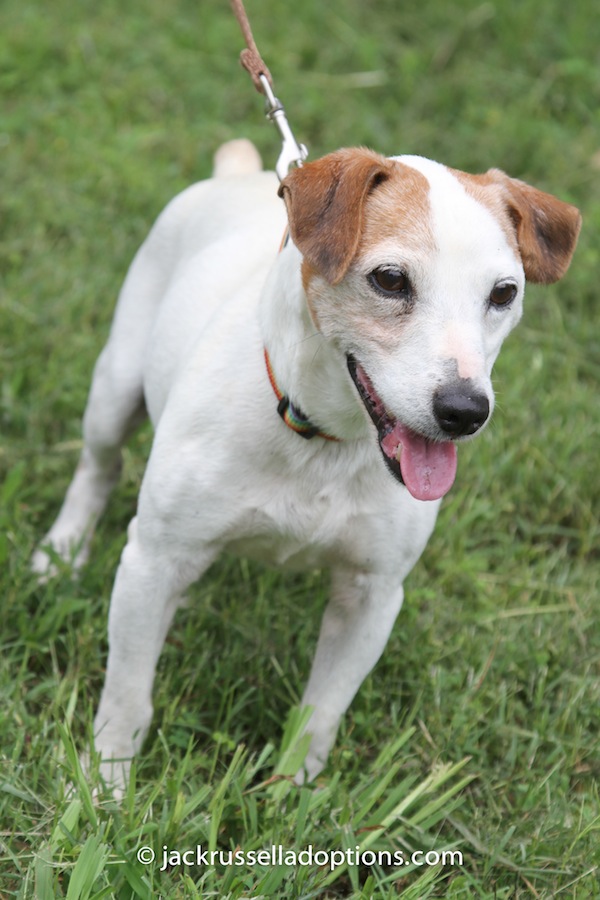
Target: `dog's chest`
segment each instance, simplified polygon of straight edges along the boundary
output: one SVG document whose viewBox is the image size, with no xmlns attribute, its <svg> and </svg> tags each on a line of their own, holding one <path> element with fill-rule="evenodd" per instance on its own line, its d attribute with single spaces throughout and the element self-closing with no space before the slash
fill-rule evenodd
<svg viewBox="0 0 600 900">
<path fill-rule="evenodd" d="M 251 494 L 225 541 L 225 551 L 281 568 L 295 570 L 342 565 L 363 570 L 379 570 L 391 567 L 402 569 L 405 562 L 412 565 L 427 541 L 435 520 L 437 504 L 416 511 L 406 492 L 392 482 L 383 471 L 357 470 L 351 477 L 303 479 L 299 478 L 258 481 L 253 503 Z"/>
<path fill-rule="evenodd" d="M 354 506 L 332 489 L 326 489 L 303 497 L 295 490 L 288 486 L 262 503 L 245 510 L 236 524 L 234 533 L 229 536 L 226 549 L 236 555 L 248 557 L 267 564 L 286 569 L 303 569 L 333 564 L 360 552 L 356 538 L 361 529 L 362 516 Z"/>
</svg>

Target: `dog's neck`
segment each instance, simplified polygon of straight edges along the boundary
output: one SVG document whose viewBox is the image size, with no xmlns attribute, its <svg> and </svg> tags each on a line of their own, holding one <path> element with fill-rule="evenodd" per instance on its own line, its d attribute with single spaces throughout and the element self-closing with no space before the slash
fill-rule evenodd
<svg viewBox="0 0 600 900">
<path fill-rule="evenodd" d="M 349 375 L 344 353 L 331 345 L 320 333 L 311 318 L 301 276 L 302 256 L 290 240 L 279 255 L 268 277 L 261 303 L 261 328 L 263 339 L 279 389 L 322 431 L 343 440 L 354 440 L 369 436 L 368 424 Z"/>
</svg>

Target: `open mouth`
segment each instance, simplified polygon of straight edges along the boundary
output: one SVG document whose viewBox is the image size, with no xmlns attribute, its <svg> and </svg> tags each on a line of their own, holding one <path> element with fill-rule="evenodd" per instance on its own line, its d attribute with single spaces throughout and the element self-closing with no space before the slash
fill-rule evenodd
<svg viewBox="0 0 600 900">
<path fill-rule="evenodd" d="M 401 423 L 388 412 L 361 365 L 349 354 L 346 360 L 350 374 L 360 396 L 377 430 L 379 443 L 385 463 L 396 479 L 403 483 L 414 498 L 420 500 L 438 500 L 450 490 L 455 479 L 457 467 L 457 446 L 451 441 L 437 442 L 417 433 Z"/>
</svg>

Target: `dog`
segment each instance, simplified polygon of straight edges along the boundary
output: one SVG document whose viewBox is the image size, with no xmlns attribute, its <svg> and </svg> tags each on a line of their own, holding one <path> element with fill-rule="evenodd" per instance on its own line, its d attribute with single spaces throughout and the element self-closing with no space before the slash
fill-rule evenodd
<svg viewBox="0 0 600 900">
<path fill-rule="evenodd" d="M 420 556 L 432 532 L 442 497 L 451 489 L 457 470 L 457 446 L 485 428 L 495 405 L 490 373 L 503 341 L 521 317 L 525 280 L 548 285 L 561 277 L 570 265 L 581 223 L 579 210 L 498 170 L 472 176 L 418 156 L 385 157 L 366 149 L 342 149 L 292 171 L 279 186 L 275 174 L 263 171 L 254 147 L 245 141 L 226 144 L 217 155 L 213 178 L 190 187 L 168 204 L 132 263 L 118 302 L 108 342 L 97 362 L 83 422 L 84 442 L 81 458 L 58 518 L 33 558 L 34 570 L 49 578 L 57 555 L 79 568 L 87 557 L 93 529 L 118 478 L 121 446 L 147 413 L 156 433 L 111 597 L 107 674 L 93 729 L 105 779 L 117 790 L 126 783 L 131 758 L 139 751 L 151 723 L 154 670 L 174 612 L 188 589 L 224 550 L 288 568 L 328 567 L 332 586 L 302 704 L 311 708 L 309 750 L 297 781 L 313 780 L 324 766 L 342 716 L 383 650 L 403 601 L 403 581 Z"/>
</svg>

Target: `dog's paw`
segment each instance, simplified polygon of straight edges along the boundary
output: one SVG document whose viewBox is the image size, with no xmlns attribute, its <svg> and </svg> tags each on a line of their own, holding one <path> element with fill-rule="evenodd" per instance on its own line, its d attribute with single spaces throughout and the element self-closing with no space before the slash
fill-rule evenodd
<svg viewBox="0 0 600 900">
<path fill-rule="evenodd" d="M 33 554 L 31 558 L 30 565 L 31 570 L 37 577 L 38 583 L 43 584 L 58 574 L 58 569 L 56 565 L 52 560 L 51 555 L 40 546 Z"/>
<path fill-rule="evenodd" d="M 85 565 L 89 557 L 89 541 L 75 545 L 67 540 L 58 541 L 47 536 L 33 553 L 30 562 L 30 568 L 33 574 L 37 576 L 38 584 L 44 584 L 66 571 L 73 576 Z"/>
<path fill-rule="evenodd" d="M 325 765 L 325 761 L 319 758 L 309 750 L 303 765 L 296 773 L 294 777 L 294 782 L 299 786 L 309 783 L 314 782 L 316 778 L 321 772 Z"/>
<path fill-rule="evenodd" d="M 80 755 L 79 760 L 84 779 L 95 784 L 91 792 L 92 800 L 97 804 L 108 796 L 118 803 L 122 801 L 125 795 L 129 779 L 131 764 L 131 759 L 115 759 L 117 758 L 95 760 L 95 764 L 92 764 L 92 758 L 90 752 L 85 752 Z"/>
<path fill-rule="evenodd" d="M 107 790 L 112 796 L 115 801 L 121 802 L 124 797 L 128 785 L 131 766 L 131 759 L 111 759 L 109 760 L 103 759 L 100 764 L 100 774 L 101 780 Z"/>
</svg>

